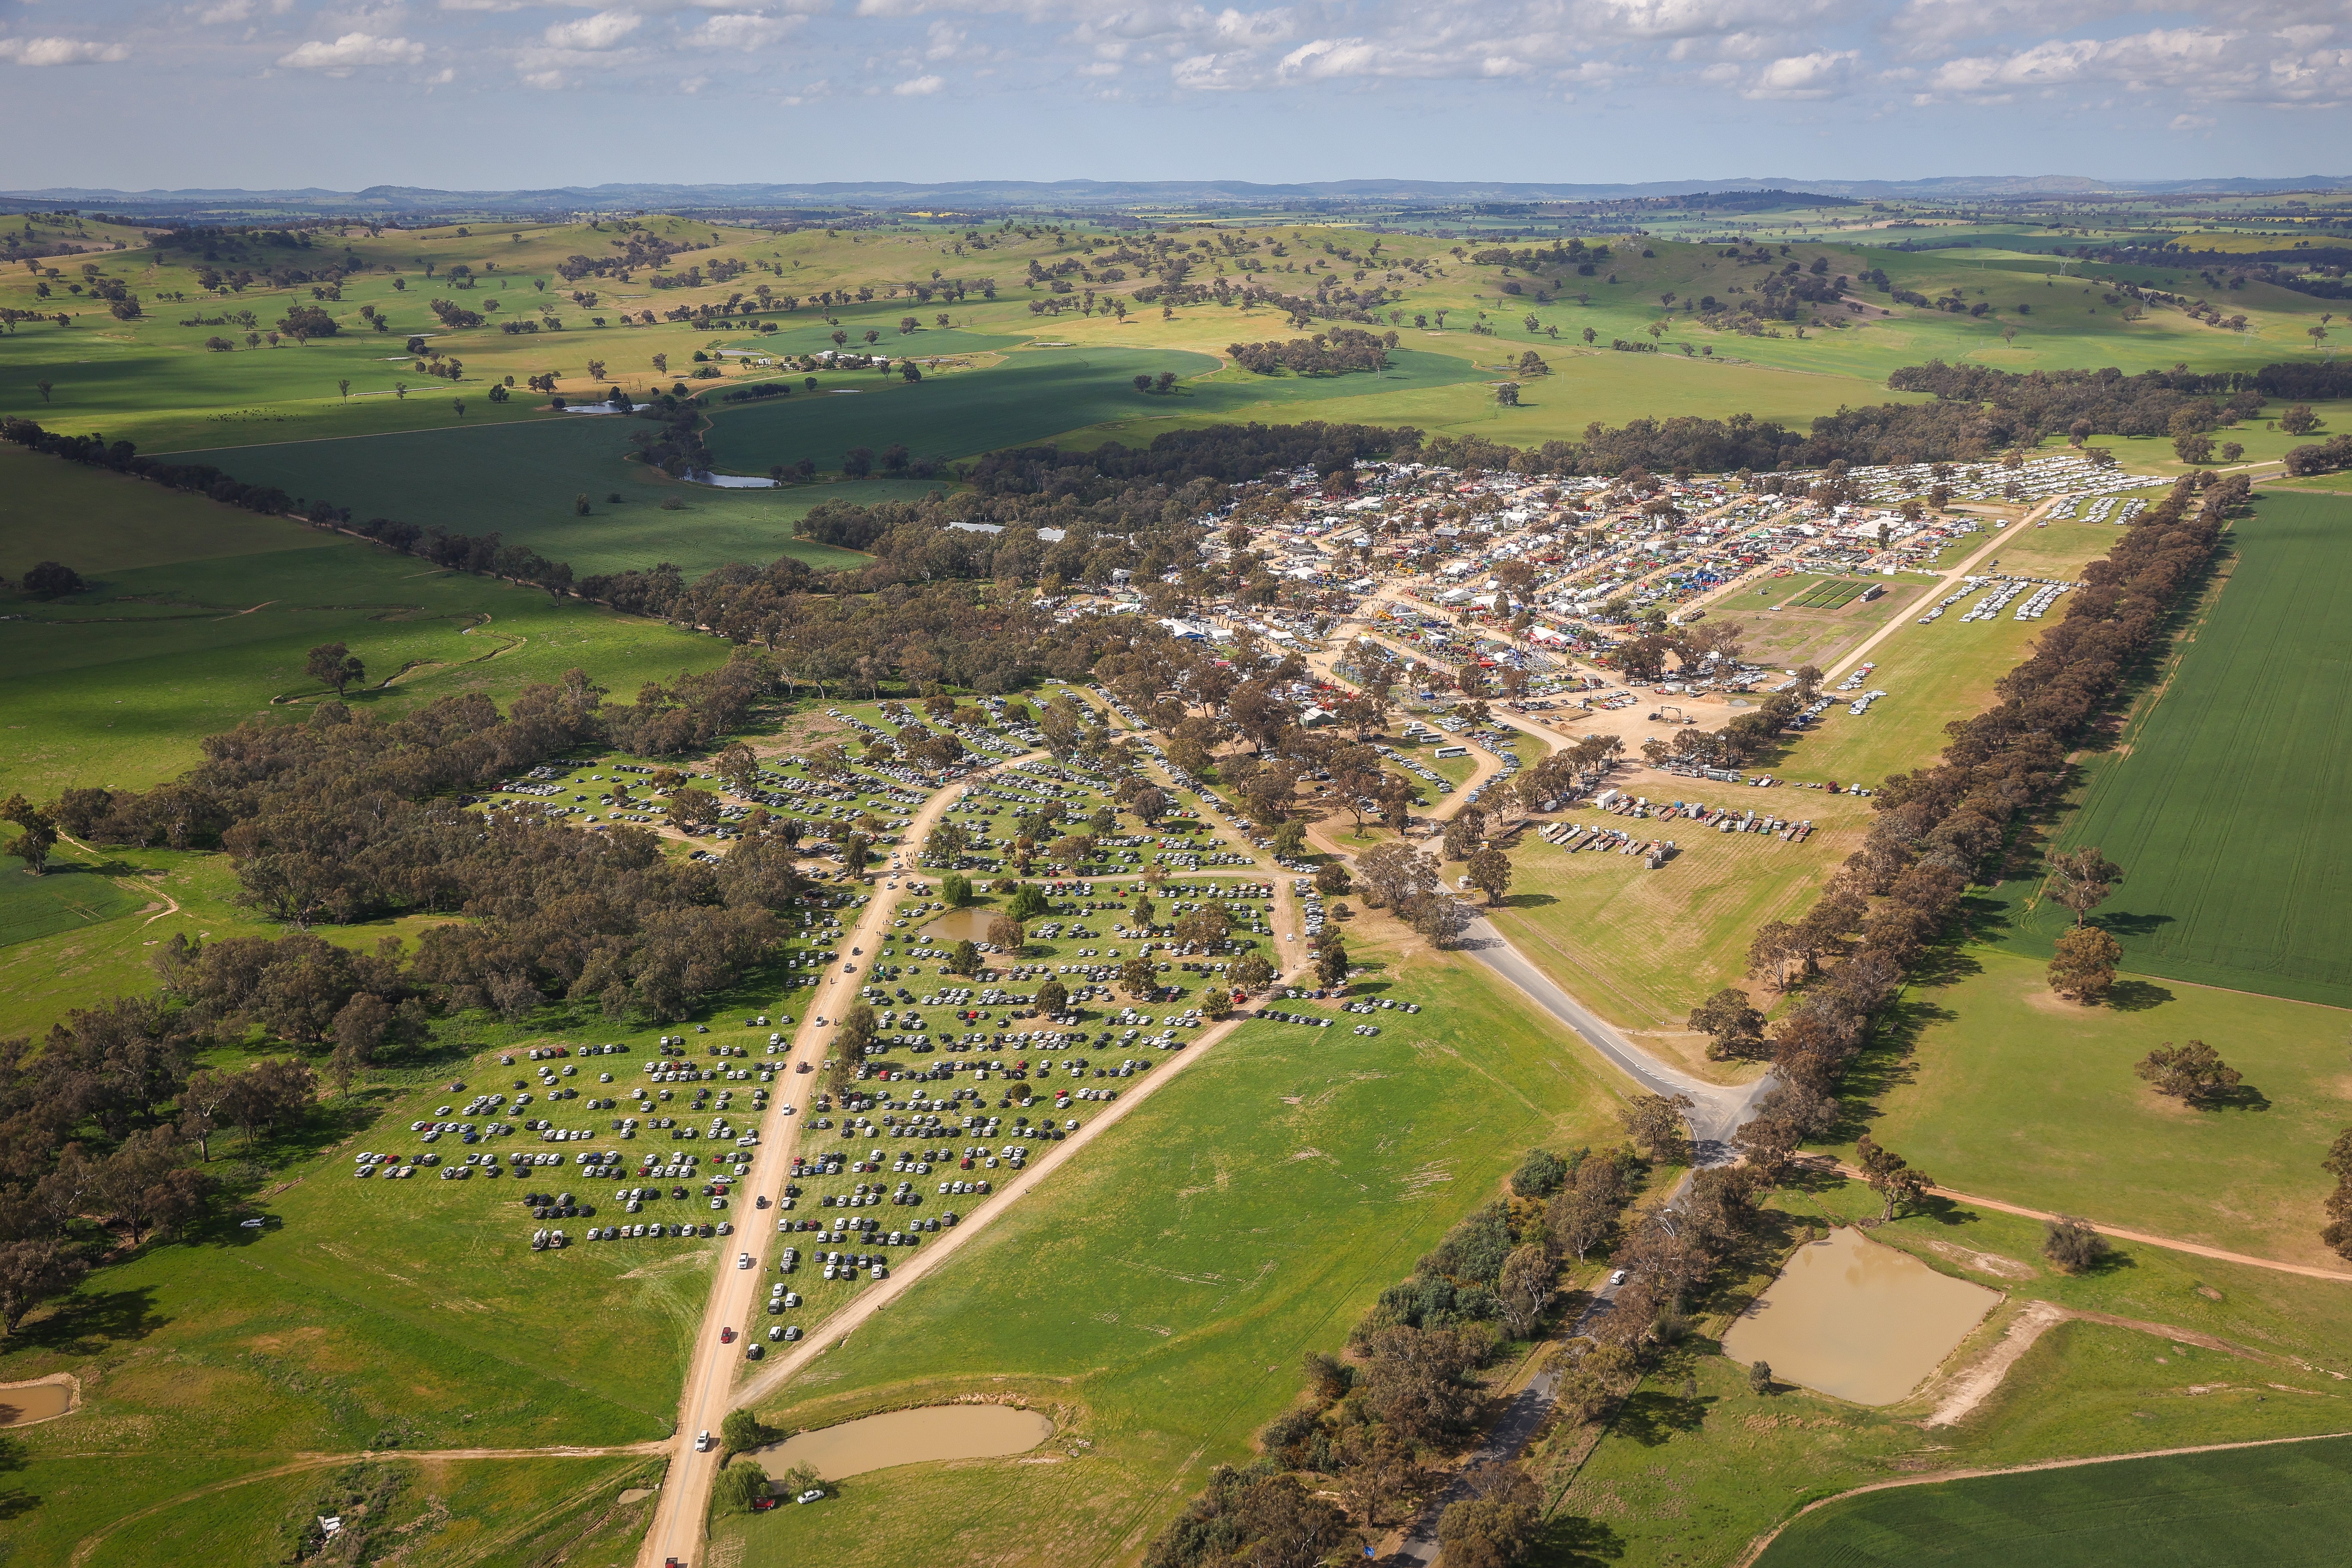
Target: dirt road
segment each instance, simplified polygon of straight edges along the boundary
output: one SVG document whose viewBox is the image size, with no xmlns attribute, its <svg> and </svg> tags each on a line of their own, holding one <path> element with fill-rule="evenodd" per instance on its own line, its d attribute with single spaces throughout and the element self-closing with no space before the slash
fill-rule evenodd
<svg viewBox="0 0 2352 1568">
<path fill-rule="evenodd" d="M 781 1196 L 817 1074 L 781 1074 L 771 1106 L 759 1125 L 759 1152 L 752 1176 L 740 1186 L 735 1201 L 736 1234 L 722 1244 L 684 1384 L 669 1470 L 637 1562 L 646 1568 L 657 1568 L 671 1557 L 693 1563 L 701 1550 L 705 1514 L 722 1458 L 715 1436 L 736 1402 L 732 1393 L 736 1372 L 743 1365 L 743 1341 L 721 1345 L 721 1328 L 735 1327 L 741 1335 L 751 1327 L 765 1276 L 762 1268 L 774 1239 L 762 1223 Z M 793 1065 L 822 1061 L 840 1014 L 854 1003 L 897 903 L 883 889 L 901 868 L 912 868 L 923 838 L 966 787 L 1003 767 L 1034 759 L 1035 752 L 990 764 L 940 789 L 917 813 L 889 859 L 890 869 L 876 876 L 866 909 L 844 934 L 842 956 L 802 1005 L 807 1008 L 795 1030 L 790 1060 Z M 714 1436 L 712 1449 L 697 1453 L 695 1436 L 707 1430 Z M 755 1267 L 739 1268 L 731 1253 L 751 1252 Z"/>
<path fill-rule="evenodd" d="M 2352 1285 L 2352 1272 L 2260 1258 L 2095 1222 L 2087 1222 L 2099 1235 L 2215 1260 Z M 1932 1190 L 1955 1201 L 2032 1219 L 2053 1221 L 2063 1216 L 1983 1196 L 1958 1192 L 1938 1185 Z M 1866 1180 L 1863 1172 L 1841 1163 L 1834 1167 L 1839 1174 L 1856 1180 Z"/>
</svg>

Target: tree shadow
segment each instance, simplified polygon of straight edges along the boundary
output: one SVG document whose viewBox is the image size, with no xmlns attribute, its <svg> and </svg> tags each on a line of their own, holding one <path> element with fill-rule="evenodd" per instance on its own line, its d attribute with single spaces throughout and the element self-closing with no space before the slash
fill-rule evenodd
<svg viewBox="0 0 2352 1568">
<path fill-rule="evenodd" d="M 39 1496 L 11 1485 L 0 1484 L 0 1521 L 16 1518 L 37 1508 L 42 1500 Z M 0 1475 L 24 1470 L 28 1462 L 26 1446 L 18 1439 L 0 1436 Z"/>
<path fill-rule="evenodd" d="M 2214 1112 L 2234 1110 L 2251 1112 L 2263 1112 L 2272 1109 L 2272 1103 L 2258 1088 L 2250 1084 L 2241 1083 L 2221 1091 L 2205 1096 L 2199 1100 L 2191 1102 L 2194 1109 Z"/>
<path fill-rule="evenodd" d="M 2119 937 L 2145 937 L 2154 934 L 2165 926 L 2176 922 L 2176 917 L 2158 913 L 2142 913 L 2122 910 L 2105 910 L 2091 918 L 2087 923 L 2095 925 Z"/>
<path fill-rule="evenodd" d="M 1686 1399 L 1680 1395 L 1644 1388 L 1637 1391 L 1622 1402 L 1612 1430 L 1644 1447 L 1657 1447 L 1670 1440 L 1675 1434 L 1696 1431 L 1702 1426 L 1708 1398 Z"/>
<path fill-rule="evenodd" d="M 166 1325 L 171 1321 L 155 1310 L 152 1286 L 115 1289 L 80 1290 L 60 1299 L 47 1313 L 21 1326 L 12 1337 L 12 1349 L 38 1349 L 77 1358 L 95 1357 L 113 1346 L 142 1340 Z"/>
<path fill-rule="evenodd" d="M 2106 998 L 2106 1006 L 2119 1012 L 2140 1012 L 2149 1010 L 2175 1000 L 2175 994 L 2165 987 L 2142 980 L 2126 978 L 2117 980 L 2110 989 Z"/>
<path fill-rule="evenodd" d="M 1531 910 L 1549 907 L 1559 903 L 1556 896 L 1544 893 L 1523 892 L 1508 895 L 1491 907 L 1496 908 Z"/>
<path fill-rule="evenodd" d="M 1554 1568 L 1580 1568 L 1622 1560 L 1628 1545 L 1607 1522 L 1580 1516 L 1560 1515 L 1550 1520 L 1538 1536 L 1538 1556 Z"/>
</svg>

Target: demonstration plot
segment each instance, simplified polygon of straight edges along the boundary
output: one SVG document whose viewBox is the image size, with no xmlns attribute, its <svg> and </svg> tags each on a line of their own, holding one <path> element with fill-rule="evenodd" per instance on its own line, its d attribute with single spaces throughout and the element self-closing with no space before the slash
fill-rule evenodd
<svg viewBox="0 0 2352 1568">
<path fill-rule="evenodd" d="M 2345 911 L 2352 907 L 2352 863 L 2336 846 L 2340 805 L 2352 787 L 2352 759 L 2340 742 L 2352 706 L 2352 631 L 2340 610 L 2352 588 L 2352 505 L 2330 496 L 2271 494 L 2231 530 L 2227 579 L 2157 688 L 2143 700 L 2115 750 L 2091 758 L 2080 805 L 2054 837 L 2053 849 L 2096 845 L 2128 878 L 2093 918 L 2121 942 L 2127 970 L 2338 1005 L 2352 1004 L 2352 950 Z M 2024 882 L 2003 888 L 2011 910 L 2011 948 L 2042 958 L 2074 918 Z"/>
<path fill-rule="evenodd" d="M 0 948 L 85 928 L 135 911 L 148 901 L 139 894 L 123 889 L 97 866 L 81 860 L 53 858 L 37 877 L 15 861 L 0 867 Z"/>
</svg>

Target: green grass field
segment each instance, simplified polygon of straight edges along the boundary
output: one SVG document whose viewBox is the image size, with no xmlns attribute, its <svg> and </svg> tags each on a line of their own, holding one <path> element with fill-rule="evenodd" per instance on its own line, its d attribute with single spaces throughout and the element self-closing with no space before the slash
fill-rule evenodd
<svg viewBox="0 0 2352 1568">
<path fill-rule="evenodd" d="M 2352 508 L 2333 496 L 2271 495 L 2232 530 L 2227 580 L 2157 688 L 2138 704 L 2116 748 L 2088 759 L 2080 803 L 2054 834 L 2055 847 L 2096 844 L 2129 878 L 2095 918 L 2123 943 L 2126 967 L 2146 973 L 2342 1005 L 2352 1003 L 2352 952 L 2345 942 L 2344 910 L 2352 905 L 2352 863 L 2336 847 L 2336 810 L 2352 784 L 2336 736 L 2352 707 L 2352 637 L 2335 608 L 2352 584 Z M 2002 889 L 2011 911 L 2011 946 L 2043 957 L 2067 922 L 2049 902 L 2029 903 L 2034 886 L 2012 883 Z"/>
<path fill-rule="evenodd" d="M 1865 1056 L 1842 1090 L 1878 1139 L 1956 1189 L 2258 1255 L 2326 1266 L 2332 1258 L 2317 1238 L 2329 1179 L 2319 1164 L 2335 1135 L 2352 1120 L 2352 1081 L 2341 1052 L 2352 1015 L 2309 1004 L 2127 976 L 2109 1005 L 2086 1009 L 2051 995 L 2042 964 L 1994 947 L 1959 949 L 1949 983 L 1909 991 L 1897 1019 L 1900 1051 Z M 2243 1099 L 2198 1111 L 2156 1095 L 2132 1073 L 2133 1064 L 2158 1045 L 2202 1038 L 2245 1075 Z"/>
<path fill-rule="evenodd" d="M 196 762 L 198 741 L 252 717 L 301 711 L 272 707 L 278 697 L 314 699 L 323 690 L 302 673 L 309 647 L 340 640 L 365 662 L 371 690 L 352 689 L 347 701 L 398 708 L 449 693 L 480 689 L 499 697 L 578 666 L 617 692 L 722 661 L 725 644 L 494 580 L 454 573 L 360 542 L 13 449 L 0 456 L 0 553 L 13 575 L 41 558 L 61 558 L 94 585 L 89 592 L 46 604 L 15 601 L 0 628 L 0 788 L 45 797 L 68 785 L 149 786 Z"/>
<path fill-rule="evenodd" d="M 1990 1566 L 2028 1560 L 2055 1568 L 2133 1562 L 2233 1568 L 2240 1564 L 2320 1564 L 2341 1560 L 2343 1522 L 2352 1512 L 2352 1437 L 2257 1448 L 2137 1459 L 2101 1465 L 1894 1489 L 1833 1503 L 1792 1523 L 1759 1561 L 1763 1568 L 1885 1563 Z"/>
<path fill-rule="evenodd" d="M 798 486 L 774 490 L 727 490 L 677 481 L 628 458 L 630 432 L 650 426 L 614 416 L 569 416 L 408 432 L 176 453 L 247 479 L 350 507 L 357 520 L 383 516 L 477 534 L 489 532 L 570 563 L 578 574 L 647 568 L 666 560 L 694 574 L 733 560 L 761 564 L 791 554 L 821 570 L 855 568 L 867 557 L 794 539 L 796 521 L 823 500 L 913 500 L 938 486 L 878 479 L 850 486 Z M 575 497 L 588 495 L 590 516 L 576 516 Z"/>
<path fill-rule="evenodd" d="M 1528 1145 L 1575 1146 L 1612 1138 L 1612 1096 L 1584 1058 L 1457 957 L 1384 966 L 1370 987 L 1422 1003 L 1421 1015 L 1379 1014 L 1380 1037 L 1270 1024 L 1248 1025 L 1164 1087 L 1043 1188 L 761 1409 L 785 1428 L 828 1424 L 875 1410 L 971 1394 L 1022 1394 L 1057 1412 L 1057 1438 L 1037 1457 L 902 1469 L 851 1482 L 835 1504 L 717 1523 L 719 1552 L 740 1540 L 747 1568 L 847 1551 L 874 1564 L 1125 1560 L 1217 1464 L 1245 1458 L 1253 1431 L 1296 1395 L 1302 1352 L 1336 1347 L 1380 1289 L 1402 1278 L 1448 1224 L 1488 1197 Z M 1390 964 L 1387 945 L 1363 942 L 1363 957 Z"/>
</svg>

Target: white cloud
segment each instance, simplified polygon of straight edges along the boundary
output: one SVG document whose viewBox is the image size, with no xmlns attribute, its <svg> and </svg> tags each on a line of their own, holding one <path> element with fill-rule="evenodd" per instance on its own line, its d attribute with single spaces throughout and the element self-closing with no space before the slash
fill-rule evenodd
<svg viewBox="0 0 2352 1568">
<path fill-rule="evenodd" d="M 804 22 L 799 16 L 777 17 L 740 13 L 730 13 L 711 16 L 686 36 L 686 42 L 691 47 L 737 50 L 762 47 L 776 41 Z"/>
<path fill-rule="evenodd" d="M 609 10 L 572 22 L 551 25 L 543 35 L 546 43 L 554 48 L 583 51 L 599 51 L 614 47 L 642 25 L 643 16 L 626 10 Z"/>
<path fill-rule="evenodd" d="M 412 64 L 422 59 L 425 52 L 424 45 L 401 37 L 386 37 L 355 31 L 344 34 L 331 42 L 308 41 L 276 61 L 279 67 L 345 73 L 359 66 Z"/>
<path fill-rule="evenodd" d="M 198 20 L 208 25 L 218 25 L 244 21 L 251 16 L 254 8 L 252 0 L 224 0 L 224 2 L 198 12 Z"/>
<path fill-rule="evenodd" d="M 1773 60 L 1759 73 L 1746 93 L 1748 98 L 1811 100 L 1831 98 L 1845 89 L 1856 51 L 1821 51 Z"/>
<path fill-rule="evenodd" d="M 2219 123 L 2213 117 L 2186 113 L 2182 113 L 2175 116 L 2167 128 L 2176 131 L 2193 131 L 2209 129 Z"/>
<path fill-rule="evenodd" d="M 890 90 L 897 96 L 926 96 L 938 93 L 945 85 L 944 79 L 937 75 L 927 75 L 898 82 Z"/>
<path fill-rule="evenodd" d="M 128 58 L 129 51 L 126 46 L 51 37 L 22 39 L 0 39 L 0 57 L 31 68 L 117 62 Z"/>
</svg>

